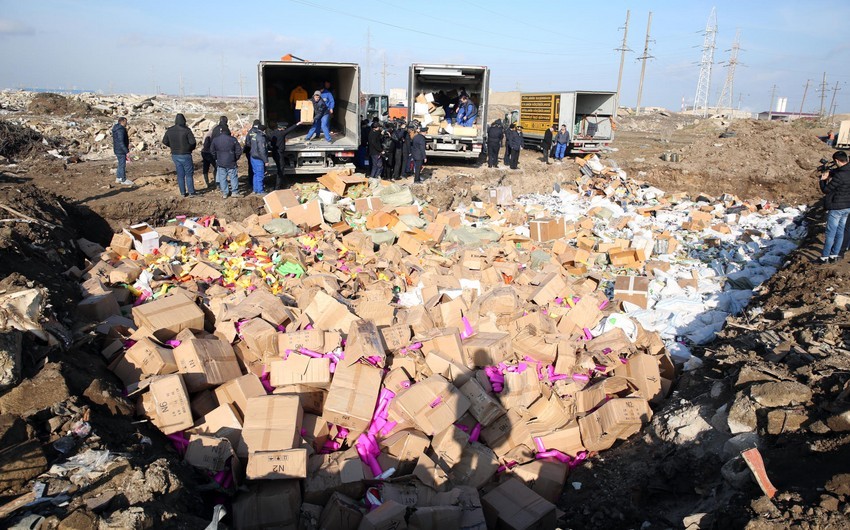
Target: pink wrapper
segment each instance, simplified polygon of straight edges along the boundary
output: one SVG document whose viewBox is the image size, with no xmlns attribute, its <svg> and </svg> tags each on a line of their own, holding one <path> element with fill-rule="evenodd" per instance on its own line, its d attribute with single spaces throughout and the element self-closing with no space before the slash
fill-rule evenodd
<svg viewBox="0 0 850 530">
<path fill-rule="evenodd" d="M 465 340 L 466 339 L 472 336 L 475 332 L 468 320 L 467 317 L 462 317 L 462 321 L 464 325 L 464 330 L 460 333 L 461 339 Z"/>
<path fill-rule="evenodd" d="M 480 423 L 476 423 L 475 427 L 473 428 L 471 434 L 470 432 L 469 441 L 472 442 L 477 442 L 479 438 L 481 430 L 482 430 L 482 426 Z"/>
</svg>

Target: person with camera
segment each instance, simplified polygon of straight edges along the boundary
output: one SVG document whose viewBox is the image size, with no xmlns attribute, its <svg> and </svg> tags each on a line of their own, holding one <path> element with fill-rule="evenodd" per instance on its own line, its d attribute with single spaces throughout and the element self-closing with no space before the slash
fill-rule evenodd
<svg viewBox="0 0 850 530">
<path fill-rule="evenodd" d="M 824 207 L 826 211 L 826 229 L 824 245 L 820 259 L 820 263 L 831 263 L 837 261 L 842 247 L 847 219 L 850 214 L 850 166 L 848 166 L 848 154 L 843 151 L 837 151 L 832 156 L 834 166 L 828 171 L 824 171 L 821 175 L 819 182 L 820 189 L 825 194 L 824 201 Z"/>
</svg>

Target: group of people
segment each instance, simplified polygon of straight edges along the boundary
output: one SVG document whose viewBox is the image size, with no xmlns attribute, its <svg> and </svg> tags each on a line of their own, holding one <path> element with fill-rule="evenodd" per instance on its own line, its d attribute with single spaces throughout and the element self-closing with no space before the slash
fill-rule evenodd
<svg viewBox="0 0 850 530">
<path fill-rule="evenodd" d="M 503 138 L 504 140 L 505 149 L 503 163 L 513 169 L 518 169 L 518 165 L 519 155 L 524 146 L 524 140 L 522 128 L 515 123 L 511 123 L 505 131 L 502 119 L 497 119 L 488 127 L 487 142 L 488 167 L 493 168 L 498 167 L 499 155 L 502 145 Z"/>
<path fill-rule="evenodd" d="M 386 123 L 382 123 L 375 117 L 371 123 L 363 122 L 363 132 L 362 136 L 370 167 L 370 177 L 396 180 L 413 175 L 415 184 L 422 182 L 421 168 L 427 162 L 425 137 L 421 133 L 421 125 L 415 121 L 408 125 L 405 119 L 396 119 Z"/>
</svg>

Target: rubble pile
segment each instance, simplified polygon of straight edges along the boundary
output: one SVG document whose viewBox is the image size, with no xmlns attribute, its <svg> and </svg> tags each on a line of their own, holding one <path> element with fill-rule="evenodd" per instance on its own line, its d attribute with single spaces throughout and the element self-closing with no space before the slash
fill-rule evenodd
<svg viewBox="0 0 850 530">
<path fill-rule="evenodd" d="M 183 113 L 199 141 L 211 126 L 217 124 L 219 115 L 229 115 L 233 127 L 242 128 L 249 124 L 256 113 L 256 103 L 252 100 L 222 100 L 216 101 L 168 96 L 104 95 L 89 93 L 65 95 L 16 91 L 1 91 L 0 96 L 0 117 L 14 125 L 29 128 L 48 138 L 63 138 L 62 146 L 51 153 L 58 158 L 77 156 L 84 160 L 110 159 L 113 155 L 110 129 L 119 116 L 128 117 L 131 148 L 131 156 L 137 159 L 143 154 L 166 154 L 161 142 L 166 129 L 173 124 L 175 113 Z"/>
<path fill-rule="evenodd" d="M 799 209 L 723 198 L 668 196 L 592 159 L 580 159 L 573 189 L 513 200 L 510 187 L 489 189 L 485 200 L 442 212 L 414 198 L 409 188 L 335 171 L 319 178 L 319 184 L 273 192 L 265 197 L 266 213 L 235 222 L 214 218 L 177 218 L 163 226 L 134 225 L 113 238 L 109 247 L 78 241 L 89 261 L 85 269 L 68 271 L 81 279 L 84 296 L 77 317 L 96 326 L 103 356 L 144 415 L 171 440 L 187 462 L 206 473 L 224 491 L 239 490 L 233 502 L 234 522 L 239 529 L 278 526 L 334 527 L 341 521 L 360 521 L 367 528 L 398 524 L 473 528 L 554 526 L 555 506 L 570 470 L 642 429 L 672 386 L 679 366 L 689 370 L 700 365 L 687 346 L 711 341 L 729 314 L 738 314 L 805 231 Z"/>
</svg>

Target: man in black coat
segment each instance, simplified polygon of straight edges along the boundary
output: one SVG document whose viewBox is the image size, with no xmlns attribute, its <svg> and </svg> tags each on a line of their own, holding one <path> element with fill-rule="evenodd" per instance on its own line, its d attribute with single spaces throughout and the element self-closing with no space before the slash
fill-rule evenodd
<svg viewBox="0 0 850 530">
<path fill-rule="evenodd" d="M 421 171 L 424 164 L 427 160 L 426 155 L 426 141 L 424 136 L 414 127 L 409 127 L 409 136 L 411 139 L 411 157 L 413 161 L 414 169 L 414 183 L 422 183 Z"/>
<path fill-rule="evenodd" d="M 820 259 L 821 263 L 833 262 L 837 261 L 842 247 L 845 228 L 850 210 L 850 166 L 848 166 L 848 154 L 843 151 L 837 151 L 832 156 L 836 168 L 822 174 L 819 183 L 820 189 L 825 195 L 823 202 L 826 213 L 826 229 L 824 245 Z"/>
<path fill-rule="evenodd" d="M 370 176 L 371 178 L 380 177 L 383 168 L 382 151 L 382 134 L 380 122 L 374 120 L 368 138 L 368 151 L 371 167 Z"/>
<path fill-rule="evenodd" d="M 269 136 L 270 142 L 270 146 L 272 157 L 276 164 L 276 176 L 275 189 L 281 189 L 283 185 L 284 171 L 284 163 L 283 165 L 286 136 L 303 123 L 297 123 L 291 126 L 286 123 L 281 123 L 276 126 Z"/>
<path fill-rule="evenodd" d="M 510 150 L 509 165 L 511 169 L 518 169 L 518 161 L 520 152 L 522 145 L 522 138 L 516 129 L 516 125 L 512 123 L 506 134 L 506 143 Z"/>
<path fill-rule="evenodd" d="M 498 167 L 499 152 L 501 148 L 504 131 L 501 120 L 497 118 L 488 129 L 487 136 L 488 164 L 489 169 Z"/>
<path fill-rule="evenodd" d="M 409 161 L 409 156 L 410 138 L 407 132 L 407 126 L 403 121 L 399 121 L 393 134 L 395 143 L 394 163 L 392 177 L 395 180 L 400 180 L 403 171 L 406 172 Z"/>
<path fill-rule="evenodd" d="M 129 137 L 126 127 L 128 122 L 126 117 L 120 117 L 111 130 L 113 139 L 113 150 L 117 160 L 116 183 L 131 186 L 135 185 L 133 181 L 126 178 L 126 163 L 129 150 Z"/>
<path fill-rule="evenodd" d="M 220 116 L 219 124 L 214 127 L 211 133 L 211 138 L 214 139 L 225 130 L 225 129 L 229 131 L 228 120 L 227 116 Z"/>
<path fill-rule="evenodd" d="M 175 125 L 167 129 L 162 141 L 165 146 L 170 147 L 174 164 L 176 169 L 179 192 L 183 197 L 196 196 L 193 178 L 194 167 L 191 153 L 196 148 L 196 141 L 192 132 L 186 125 L 186 120 L 184 114 L 177 114 L 175 118 Z"/>
<path fill-rule="evenodd" d="M 244 150 L 237 139 L 231 135 L 227 125 L 224 125 L 219 132 L 215 139 L 211 140 L 211 154 L 214 158 L 216 163 L 216 176 L 223 198 L 228 198 L 228 183 L 230 186 L 229 192 L 231 197 L 241 197 L 238 190 L 238 181 L 237 162 Z"/>
<path fill-rule="evenodd" d="M 549 164 L 549 158 L 553 145 L 553 141 L 555 128 L 554 125 L 547 128 L 543 138 L 542 145 L 544 163 Z"/>
<path fill-rule="evenodd" d="M 214 157 L 210 151 L 211 146 L 213 129 L 210 129 L 205 135 L 203 139 L 201 152 L 202 162 L 202 171 L 204 180 L 206 184 L 207 188 L 211 188 L 213 184 L 209 179 L 209 174 L 210 168 L 212 168 L 214 177 L 217 171 Z"/>
</svg>

